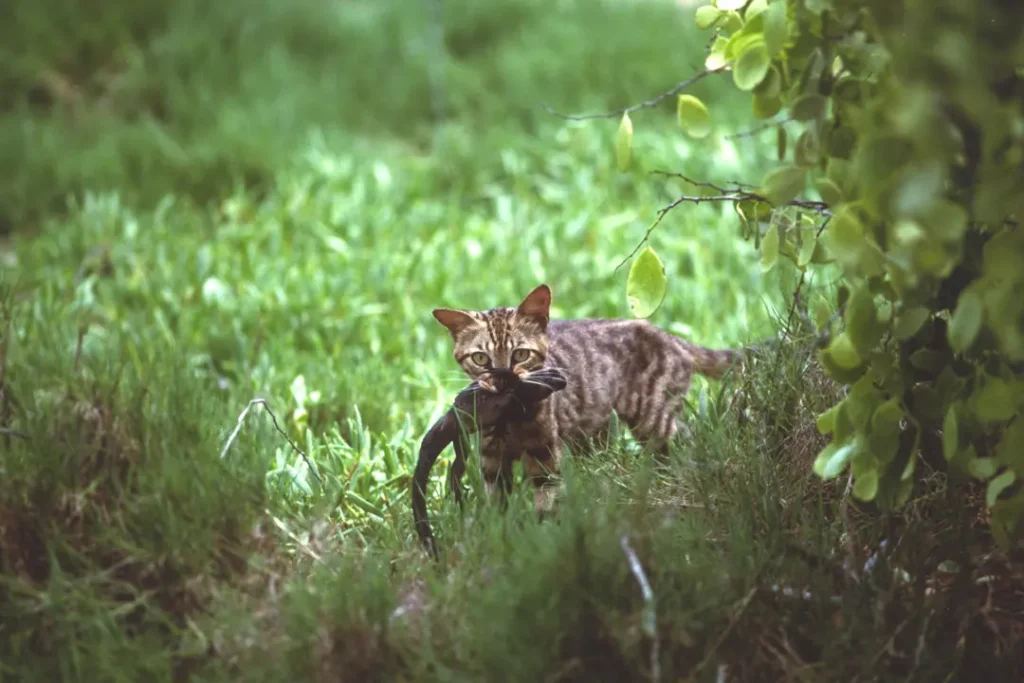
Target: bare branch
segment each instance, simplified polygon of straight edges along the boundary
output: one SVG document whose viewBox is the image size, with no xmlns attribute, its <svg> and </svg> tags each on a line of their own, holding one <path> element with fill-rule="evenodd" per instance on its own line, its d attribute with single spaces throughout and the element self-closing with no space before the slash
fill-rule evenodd
<svg viewBox="0 0 1024 683">
<path fill-rule="evenodd" d="M 690 673 L 693 676 L 705 668 L 711 660 L 718 649 L 725 640 L 736 625 L 749 604 L 757 592 L 757 587 L 755 586 L 740 600 L 736 607 L 725 628 L 719 635 L 711 647 L 707 649 L 704 657 Z"/>
<path fill-rule="evenodd" d="M 639 583 L 645 604 L 642 626 L 645 633 L 652 639 L 651 664 L 652 679 L 657 683 L 661 680 L 660 659 L 660 641 L 657 628 L 656 607 L 653 591 L 638 557 L 630 545 L 627 536 L 623 535 L 620 539 L 620 544 L 627 558 L 632 573 Z"/>
<path fill-rule="evenodd" d="M 4 427 L 0 427 L 0 434 L 17 438 L 24 440 L 29 440 L 28 435 L 22 432 L 12 429 Z"/>
<path fill-rule="evenodd" d="M 792 117 L 784 117 L 786 118 L 768 122 L 745 131 L 725 136 L 722 139 L 731 140 L 739 139 L 756 135 L 766 130 L 781 127 L 794 120 Z"/>
<path fill-rule="evenodd" d="M 580 115 L 568 115 L 559 113 L 546 104 L 542 106 L 548 113 L 561 119 L 578 121 L 585 120 L 615 118 L 619 117 L 626 113 L 631 113 L 646 108 L 655 107 L 666 99 L 675 95 L 710 75 L 721 73 L 727 70 L 729 66 L 724 66 L 714 69 L 706 69 L 680 82 L 673 88 L 653 98 L 631 106 L 603 113 Z"/>
<path fill-rule="evenodd" d="M 240 431 L 249 412 L 256 404 L 261 405 L 270 416 L 275 428 L 287 441 L 290 445 L 303 459 L 312 474 L 323 489 L 323 481 L 305 452 L 297 446 L 294 442 L 280 426 L 274 413 L 269 407 L 264 399 L 258 398 L 250 401 L 247 406 L 239 416 L 235 427 L 221 451 L 220 456 L 223 459 Z"/>
<path fill-rule="evenodd" d="M 661 211 L 671 210 L 683 202 L 698 203 L 706 201 L 724 201 L 737 202 L 750 200 L 771 203 L 766 197 L 746 188 L 755 187 L 744 183 L 731 182 L 732 187 L 723 186 L 712 183 L 693 180 L 681 173 L 658 170 L 652 170 L 651 174 L 680 179 L 696 187 L 702 187 L 714 190 L 720 193 L 720 196 L 705 197 L 681 197 Z M 821 201 L 794 199 L 785 205 L 803 209 L 827 216 L 832 216 L 828 203 Z"/>
</svg>

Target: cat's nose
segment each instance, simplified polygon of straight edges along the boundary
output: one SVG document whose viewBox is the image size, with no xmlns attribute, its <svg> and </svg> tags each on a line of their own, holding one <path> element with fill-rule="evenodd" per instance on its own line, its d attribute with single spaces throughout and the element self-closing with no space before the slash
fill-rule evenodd
<svg viewBox="0 0 1024 683">
<path fill-rule="evenodd" d="M 499 393 L 511 390 L 519 380 L 518 376 L 511 370 L 506 368 L 493 368 L 490 372 L 489 381 Z"/>
</svg>

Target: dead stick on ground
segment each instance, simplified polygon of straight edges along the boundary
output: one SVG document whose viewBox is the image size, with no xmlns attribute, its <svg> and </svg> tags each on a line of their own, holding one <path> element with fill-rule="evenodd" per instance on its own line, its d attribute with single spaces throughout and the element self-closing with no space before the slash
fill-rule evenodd
<svg viewBox="0 0 1024 683">
<path fill-rule="evenodd" d="M 620 544 L 627 557 L 631 570 L 640 585 L 645 604 L 642 626 L 645 633 L 652 639 L 651 660 L 652 679 L 657 683 L 661 680 L 660 661 L 660 642 L 657 627 L 656 606 L 653 591 L 651 587 L 638 557 L 629 544 L 627 536 L 623 535 L 620 539 Z"/>
<path fill-rule="evenodd" d="M 704 668 L 708 664 L 715 653 L 731 632 L 744 612 L 757 591 L 756 585 L 746 595 L 741 601 L 738 607 L 730 619 L 726 627 L 718 637 L 711 648 L 707 652 L 701 661 L 692 672 L 694 676 Z"/>
<path fill-rule="evenodd" d="M 309 459 L 306 453 L 296 445 L 283 429 L 279 425 L 276 416 L 266 403 L 264 399 L 257 398 L 250 401 L 247 406 L 239 416 L 235 427 L 221 451 L 220 456 L 223 459 L 236 438 L 241 429 L 248 414 L 254 405 L 260 404 L 270 416 L 276 430 L 287 440 L 290 445 L 303 459 L 312 474 L 323 489 L 323 481 Z"/>
</svg>

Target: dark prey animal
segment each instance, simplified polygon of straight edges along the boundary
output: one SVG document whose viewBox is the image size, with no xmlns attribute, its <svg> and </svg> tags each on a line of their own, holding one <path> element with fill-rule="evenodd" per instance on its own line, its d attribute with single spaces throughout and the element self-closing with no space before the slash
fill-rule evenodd
<svg viewBox="0 0 1024 683">
<path fill-rule="evenodd" d="M 498 392 L 483 389 L 478 382 L 473 382 L 458 394 L 451 407 L 430 429 L 422 440 L 412 483 L 412 506 L 415 526 L 421 542 L 430 554 L 437 560 L 438 553 L 427 515 L 425 492 L 432 467 L 443 450 L 450 444 L 454 445 L 455 458 L 449 471 L 448 486 L 458 503 L 462 503 L 461 481 L 466 465 L 467 436 L 471 433 L 479 433 L 481 449 L 490 452 L 518 452 L 522 448 L 510 436 L 528 433 L 542 402 L 554 393 L 565 388 L 567 379 L 558 369 L 548 368 L 532 373 L 528 378 L 521 378 L 511 371 L 497 374 L 492 380 Z M 483 472 L 488 484 L 503 486 L 506 492 L 511 489 L 511 465 L 513 457 L 501 459 L 507 465 L 494 475 Z"/>
</svg>

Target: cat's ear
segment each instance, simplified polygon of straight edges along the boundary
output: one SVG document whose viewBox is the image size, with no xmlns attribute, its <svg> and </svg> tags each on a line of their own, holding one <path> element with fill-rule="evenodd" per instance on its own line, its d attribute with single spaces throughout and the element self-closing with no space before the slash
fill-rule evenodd
<svg viewBox="0 0 1024 683">
<path fill-rule="evenodd" d="M 541 321 L 546 324 L 549 319 L 549 312 L 552 296 L 550 288 L 545 284 L 541 284 L 529 293 L 518 306 L 517 310 L 517 314 L 536 319 Z"/>
<path fill-rule="evenodd" d="M 433 310 L 433 315 L 435 319 L 447 328 L 453 337 L 458 334 L 469 326 L 476 324 L 476 319 L 464 311 L 438 308 Z"/>
</svg>

